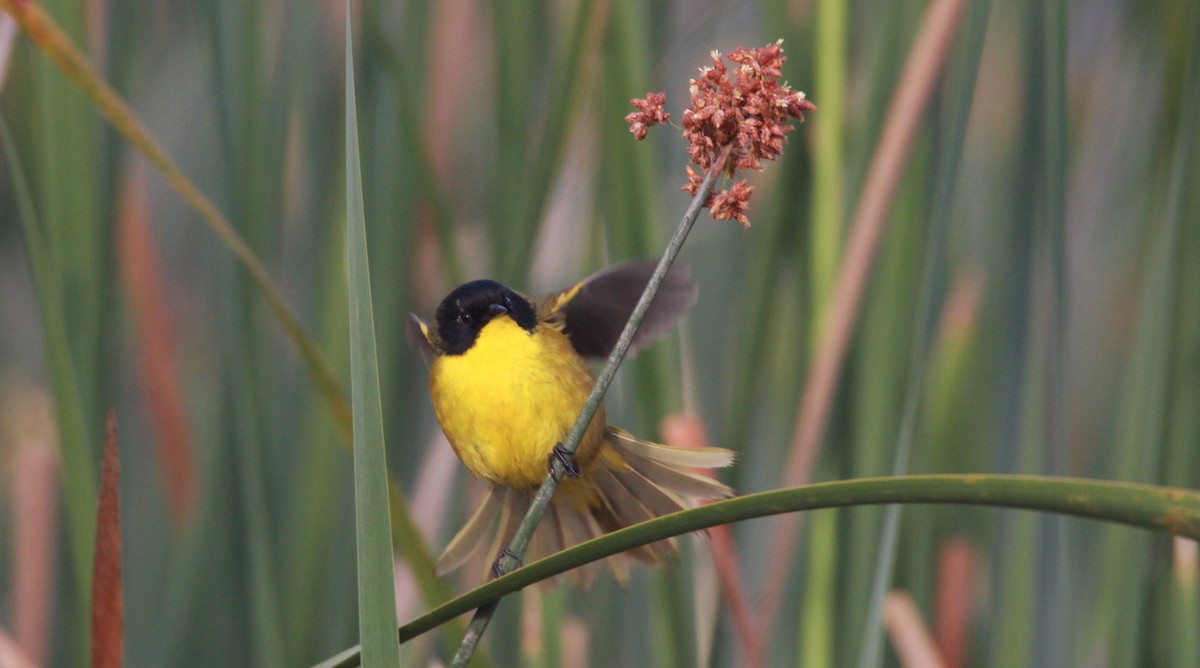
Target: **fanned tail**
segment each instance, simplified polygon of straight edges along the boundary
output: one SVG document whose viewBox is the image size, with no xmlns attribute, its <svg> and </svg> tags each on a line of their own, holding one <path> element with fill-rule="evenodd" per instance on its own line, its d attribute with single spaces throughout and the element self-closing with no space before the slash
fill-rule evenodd
<svg viewBox="0 0 1200 668">
<path fill-rule="evenodd" d="M 687 508 L 689 499 L 710 500 L 733 496 L 733 490 L 716 479 L 687 470 L 691 468 L 718 468 L 730 465 L 736 457 L 732 451 L 719 448 L 678 448 L 639 440 L 621 429 L 609 427 L 606 445 L 580 478 L 563 480 L 534 535 L 526 561 L 532 561 L 621 528 Z M 490 485 L 479 508 L 449 544 L 436 564 L 439 575 L 460 567 L 482 548 L 494 524 L 496 528 L 486 563 L 490 567 L 491 561 L 511 540 L 535 493 Z M 655 566 L 679 556 L 674 538 L 630 550 L 603 561 L 621 584 L 629 580 L 631 558 Z M 594 580 L 602 564 L 594 562 L 569 573 L 576 585 L 586 590 Z"/>
<path fill-rule="evenodd" d="M 489 485 L 480 506 L 463 527 L 453 538 L 441 554 L 436 564 L 437 575 L 443 575 L 464 565 L 480 548 L 488 536 L 499 513 L 507 490 L 494 485 Z"/>
</svg>

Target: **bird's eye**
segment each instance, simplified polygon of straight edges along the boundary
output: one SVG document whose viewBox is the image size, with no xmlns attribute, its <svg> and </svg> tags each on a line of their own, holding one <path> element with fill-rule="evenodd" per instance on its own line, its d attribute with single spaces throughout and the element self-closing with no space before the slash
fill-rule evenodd
<svg viewBox="0 0 1200 668">
<path fill-rule="evenodd" d="M 457 319 L 458 323 L 464 326 L 469 326 L 472 322 L 472 316 L 468 313 L 461 313 Z"/>
</svg>

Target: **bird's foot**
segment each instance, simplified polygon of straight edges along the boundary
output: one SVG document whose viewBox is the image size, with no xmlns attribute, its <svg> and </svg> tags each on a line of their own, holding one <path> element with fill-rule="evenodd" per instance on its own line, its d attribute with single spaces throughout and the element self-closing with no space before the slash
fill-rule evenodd
<svg viewBox="0 0 1200 668">
<path fill-rule="evenodd" d="M 522 560 L 507 547 L 504 547 L 492 563 L 491 570 L 493 578 L 499 578 L 507 573 L 519 568 L 522 564 Z"/>
<path fill-rule="evenodd" d="M 574 454 L 569 452 L 563 447 L 562 443 L 557 443 L 553 448 L 551 453 L 548 457 L 548 467 L 551 473 L 553 472 L 553 465 L 556 460 L 563 466 L 565 477 L 578 478 L 580 475 L 580 470 L 575 460 Z"/>
</svg>

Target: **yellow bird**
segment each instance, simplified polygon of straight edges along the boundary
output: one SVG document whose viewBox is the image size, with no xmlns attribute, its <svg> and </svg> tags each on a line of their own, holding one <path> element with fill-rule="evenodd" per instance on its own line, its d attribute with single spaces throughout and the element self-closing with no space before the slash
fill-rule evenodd
<svg viewBox="0 0 1200 668">
<path fill-rule="evenodd" d="M 492 280 L 476 280 L 455 288 L 439 305 L 432 327 L 412 315 L 409 335 L 430 362 L 429 389 L 435 414 L 457 456 L 472 474 L 489 484 L 482 504 L 448 545 L 437 564 L 439 575 L 459 567 L 481 548 L 499 518 L 489 554 L 495 554 L 508 543 L 547 472 L 550 458 L 565 456 L 561 448 L 595 382 L 586 358 L 605 358 L 611 351 L 656 265 L 650 262 L 631 262 L 602 271 L 562 291 L 541 297 L 526 296 Z M 733 462 L 734 452 L 718 448 L 677 448 L 643 441 L 607 423 L 602 404 L 585 434 L 571 464 L 530 544 L 530 557 L 536 559 L 604 533 L 684 508 L 684 498 L 713 499 L 733 495 L 730 487 L 687 469 L 724 467 Z M 634 350 L 674 323 L 694 301 L 695 285 L 682 271 L 669 272 L 633 342 Z M 626 555 L 651 564 L 678 553 L 673 541 L 662 541 L 606 560 L 617 579 L 624 582 L 630 572 Z M 573 574 L 579 584 L 586 587 L 595 577 L 597 564 Z"/>
</svg>

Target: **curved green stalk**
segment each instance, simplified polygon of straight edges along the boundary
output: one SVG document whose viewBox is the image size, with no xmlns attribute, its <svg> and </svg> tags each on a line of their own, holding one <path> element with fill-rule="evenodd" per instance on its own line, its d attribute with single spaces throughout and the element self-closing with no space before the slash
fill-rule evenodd
<svg viewBox="0 0 1200 668">
<path fill-rule="evenodd" d="M 1037 510 L 1136 526 L 1200 540 L 1200 492 L 1187 489 L 1133 483 L 1033 475 L 965 474 L 868 478 L 813 484 L 746 495 L 674 513 L 616 531 L 547 557 L 485 584 L 437 608 L 399 628 L 399 641 L 406 642 L 472 609 L 498 601 L 502 596 L 585 564 L 664 539 L 738 521 L 791 512 L 878 504 L 951 504 Z M 351 648 L 317 665 L 328 668 L 358 665 L 358 648 Z"/>
</svg>

